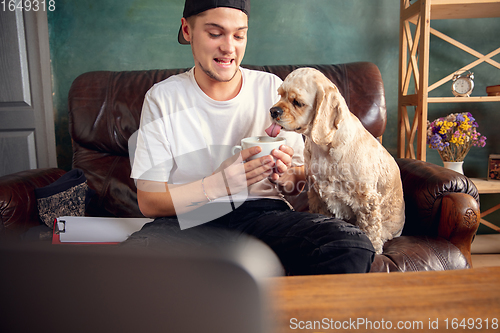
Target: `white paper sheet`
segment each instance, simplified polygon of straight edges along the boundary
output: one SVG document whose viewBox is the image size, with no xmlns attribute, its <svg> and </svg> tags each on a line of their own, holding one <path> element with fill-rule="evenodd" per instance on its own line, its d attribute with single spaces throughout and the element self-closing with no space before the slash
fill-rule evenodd
<svg viewBox="0 0 500 333">
<path fill-rule="evenodd" d="M 64 216 L 59 218 L 58 217 L 58 222 L 65 221 L 64 231 L 59 234 L 60 238 L 60 242 L 93 242 L 97 243 L 116 242 L 121 242 L 125 240 L 133 233 L 141 229 L 144 224 L 153 221 L 152 219 L 144 218 L 120 218 L 88 217 Z"/>
</svg>

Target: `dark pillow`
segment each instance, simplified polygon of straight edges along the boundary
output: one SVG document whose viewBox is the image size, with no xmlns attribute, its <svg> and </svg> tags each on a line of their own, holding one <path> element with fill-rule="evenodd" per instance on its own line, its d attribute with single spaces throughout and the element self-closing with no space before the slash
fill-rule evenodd
<svg viewBox="0 0 500 333">
<path fill-rule="evenodd" d="M 85 216 L 85 204 L 89 189 L 86 178 L 82 170 L 78 169 L 73 169 L 62 176 L 52 184 L 44 187 L 35 189 L 35 196 L 37 200 L 37 205 L 41 221 L 49 227 L 53 228 L 55 218 L 63 216 Z"/>
</svg>

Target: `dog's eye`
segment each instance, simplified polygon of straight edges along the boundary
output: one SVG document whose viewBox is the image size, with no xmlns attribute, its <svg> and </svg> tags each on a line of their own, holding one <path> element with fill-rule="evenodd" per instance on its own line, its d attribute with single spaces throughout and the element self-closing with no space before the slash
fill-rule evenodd
<svg viewBox="0 0 500 333">
<path fill-rule="evenodd" d="M 299 108 L 303 106 L 303 104 L 298 101 L 295 99 L 294 99 L 292 103 L 294 105 L 292 106 L 298 107 L 299 107 Z"/>
</svg>

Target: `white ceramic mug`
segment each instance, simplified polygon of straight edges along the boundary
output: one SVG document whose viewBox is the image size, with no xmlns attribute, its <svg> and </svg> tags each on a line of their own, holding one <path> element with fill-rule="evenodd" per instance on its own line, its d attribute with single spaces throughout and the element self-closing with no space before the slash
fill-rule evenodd
<svg viewBox="0 0 500 333">
<path fill-rule="evenodd" d="M 254 159 L 262 157 L 267 155 L 271 155 L 272 149 L 279 149 L 280 145 L 286 144 L 286 138 L 282 137 L 257 136 L 256 136 L 252 137 L 245 138 L 241 140 L 241 145 L 237 145 L 232 148 L 232 152 L 233 156 L 236 152 L 252 147 L 257 146 L 261 147 L 261 152 L 257 154 L 250 157 L 249 160 Z"/>
</svg>

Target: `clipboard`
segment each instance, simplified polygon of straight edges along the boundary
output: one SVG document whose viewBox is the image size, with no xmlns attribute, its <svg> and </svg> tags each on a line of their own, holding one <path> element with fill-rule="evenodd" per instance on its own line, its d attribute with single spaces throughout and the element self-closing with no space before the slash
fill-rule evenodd
<svg viewBox="0 0 500 333">
<path fill-rule="evenodd" d="M 140 230 L 146 223 L 154 221 L 148 218 L 120 218 L 98 217 L 64 216 L 55 219 L 54 224 L 52 244 L 117 244 L 127 239 L 133 232 Z"/>
</svg>

